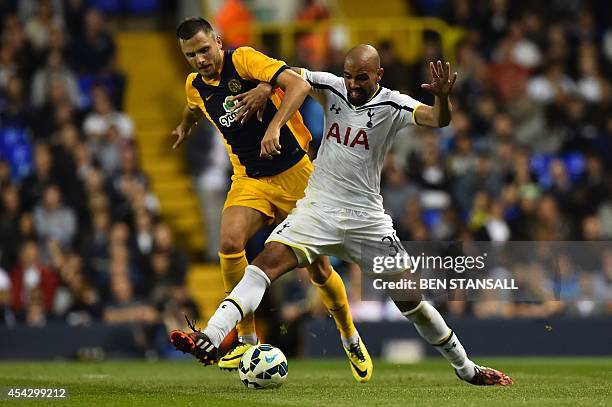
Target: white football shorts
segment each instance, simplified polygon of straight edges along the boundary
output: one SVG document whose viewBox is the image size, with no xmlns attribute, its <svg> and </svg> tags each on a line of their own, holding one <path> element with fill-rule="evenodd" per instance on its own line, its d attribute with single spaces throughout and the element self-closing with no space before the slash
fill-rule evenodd
<svg viewBox="0 0 612 407">
<path fill-rule="evenodd" d="M 366 259 L 377 255 L 390 256 L 406 253 L 398 239 L 390 216 L 378 209 L 367 211 L 333 207 L 313 202 L 306 197 L 298 202 L 295 208 L 282 223 L 278 225 L 270 235 L 266 242 L 280 242 L 292 248 L 298 260 L 299 268 L 310 264 L 320 256 L 328 255 L 359 264 L 363 270 L 365 265 L 369 269 L 372 263 Z"/>
</svg>

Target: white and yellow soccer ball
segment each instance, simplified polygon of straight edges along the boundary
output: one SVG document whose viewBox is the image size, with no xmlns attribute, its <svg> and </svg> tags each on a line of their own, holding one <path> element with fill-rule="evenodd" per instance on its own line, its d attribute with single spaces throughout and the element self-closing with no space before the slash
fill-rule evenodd
<svg viewBox="0 0 612 407">
<path fill-rule="evenodd" d="M 238 370 L 240 379 L 247 388 L 254 389 L 276 388 L 281 386 L 287 378 L 288 370 L 287 359 L 281 350 L 269 344 L 261 344 L 252 347 L 244 353 L 239 364 Z"/>
</svg>

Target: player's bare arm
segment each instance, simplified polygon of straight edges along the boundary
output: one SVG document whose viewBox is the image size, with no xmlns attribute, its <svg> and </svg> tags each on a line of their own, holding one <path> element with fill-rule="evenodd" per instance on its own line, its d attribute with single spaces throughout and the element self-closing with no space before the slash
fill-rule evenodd
<svg viewBox="0 0 612 407">
<path fill-rule="evenodd" d="M 278 110 L 272 119 L 261 142 L 261 151 L 260 156 L 268 159 L 272 159 L 274 155 L 279 155 L 281 147 L 279 140 L 280 138 L 280 130 L 291 117 L 299 108 L 310 91 L 312 86 L 300 76 L 288 68 L 277 77 L 277 84 L 286 93 Z"/>
<path fill-rule="evenodd" d="M 414 116 L 418 125 L 433 127 L 445 127 L 450 123 L 451 117 L 451 106 L 449 97 L 457 77 L 457 72 L 451 73 L 450 63 L 446 62 L 444 65 L 438 59 L 437 63 L 430 62 L 430 68 L 432 79 L 430 83 L 422 84 L 421 87 L 431 93 L 435 96 L 435 102 L 433 106 L 421 105 L 414 111 Z"/>
<path fill-rule="evenodd" d="M 238 119 L 243 123 L 247 122 L 254 113 L 257 112 L 257 118 L 261 123 L 268 98 L 274 93 L 274 87 L 270 84 L 266 82 L 260 82 L 256 87 L 240 94 L 235 96 L 233 100 L 235 103 L 235 110 L 239 110 Z M 301 68 L 290 67 L 291 70 L 301 76 Z"/>
<path fill-rule="evenodd" d="M 175 150 L 189 135 L 193 127 L 202 116 L 202 113 L 200 109 L 195 109 L 193 110 L 186 106 L 183 112 L 182 119 L 178 126 L 172 131 L 171 135 L 176 139 L 172 147 Z"/>
</svg>

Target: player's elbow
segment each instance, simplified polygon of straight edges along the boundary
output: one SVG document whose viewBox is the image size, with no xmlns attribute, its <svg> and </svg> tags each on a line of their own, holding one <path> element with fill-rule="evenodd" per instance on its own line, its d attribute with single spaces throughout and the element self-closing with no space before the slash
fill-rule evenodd
<svg viewBox="0 0 612 407">
<path fill-rule="evenodd" d="M 439 115 L 432 115 L 431 119 L 432 127 L 442 128 L 447 126 L 450 124 L 451 120 L 451 115 L 441 114 L 437 114 Z"/>
<path fill-rule="evenodd" d="M 451 121 L 450 118 L 447 119 L 439 121 L 438 126 L 438 128 L 443 128 L 449 125 Z"/>
<path fill-rule="evenodd" d="M 290 90 L 305 96 L 309 93 L 311 89 L 311 85 L 303 78 L 298 74 L 290 70 L 285 70 L 279 77 L 278 83 L 286 92 Z"/>
<path fill-rule="evenodd" d="M 309 82 L 300 77 L 298 81 L 299 81 L 299 85 L 297 85 L 299 88 L 300 94 L 308 95 L 312 88 Z"/>
</svg>

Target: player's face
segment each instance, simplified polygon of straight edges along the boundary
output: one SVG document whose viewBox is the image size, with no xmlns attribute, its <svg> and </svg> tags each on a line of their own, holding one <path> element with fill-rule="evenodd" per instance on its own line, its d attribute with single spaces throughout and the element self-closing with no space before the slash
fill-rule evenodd
<svg viewBox="0 0 612 407">
<path fill-rule="evenodd" d="M 179 40 L 182 52 L 192 67 L 200 73 L 205 79 L 213 79 L 217 78 L 222 62 L 222 44 L 220 38 L 213 33 L 206 34 L 202 30 L 188 40 Z"/>
<path fill-rule="evenodd" d="M 375 69 L 368 67 L 366 63 L 355 62 L 351 60 L 347 60 L 344 65 L 344 71 L 343 75 L 348 94 L 348 101 L 355 106 L 360 106 L 366 103 L 378 89 L 378 83 L 382 77 L 383 72 L 382 68 Z"/>
</svg>

